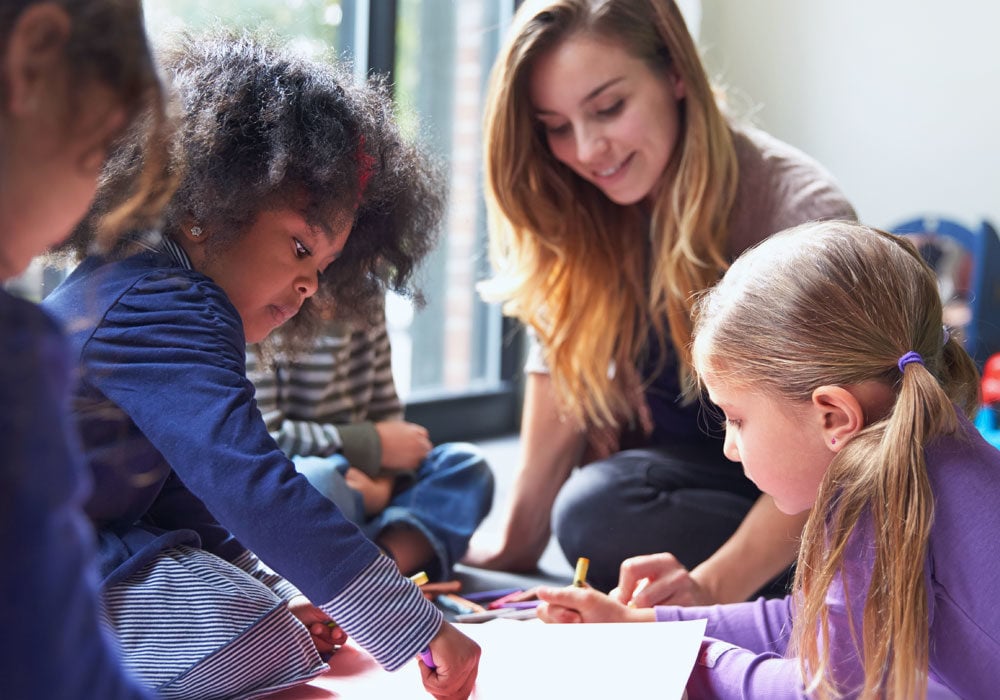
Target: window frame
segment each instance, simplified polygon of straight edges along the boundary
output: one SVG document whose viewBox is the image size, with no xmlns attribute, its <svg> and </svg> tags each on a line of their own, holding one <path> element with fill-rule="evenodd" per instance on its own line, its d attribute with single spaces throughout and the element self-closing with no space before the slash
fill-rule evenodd
<svg viewBox="0 0 1000 700">
<path fill-rule="evenodd" d="M 519 321 L 504 316 L 501 321 L 500 346 L 500 375 L 497 388 L 486 390 L 473 388 L 458 392 L 422 392 L 406 400 L 405 419 L 426 427 L 435 443 L 463 440 L 475 440 L 515 433 L 519 430 L 524 388 L 525 331 Z M 367 75 L 384 75 L 389 85 L 395 85 L 394 72 L 396 57 L 396 33 L 398 14 L 398 0 L 380 0 L 368 3 Z M 520 0 L 514 0 L 511 12 L 520 4 Z"/>
</svg>

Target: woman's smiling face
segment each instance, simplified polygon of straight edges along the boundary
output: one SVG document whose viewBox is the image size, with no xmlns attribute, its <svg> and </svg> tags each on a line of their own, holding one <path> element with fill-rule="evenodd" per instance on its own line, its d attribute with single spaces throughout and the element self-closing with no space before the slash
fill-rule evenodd
<svg viewBox="0 0 1000 700">
<path fill-rule="evenodd" d="M 630 54 L 620 44 L 582 34 L 574 34 L 535 60 L 529 78 L 529 97 L 536 120 L 541 124 L 552 154 L 581 177 L 597 186 L 612 201 L 624 205 L 637 203 L 649 197 L 661 180 L 677 144 L 680 132 L 680 101 L 684 96 L 684 85 L 669 69 L 658 74 L 644 61 Z"/>
</svg>

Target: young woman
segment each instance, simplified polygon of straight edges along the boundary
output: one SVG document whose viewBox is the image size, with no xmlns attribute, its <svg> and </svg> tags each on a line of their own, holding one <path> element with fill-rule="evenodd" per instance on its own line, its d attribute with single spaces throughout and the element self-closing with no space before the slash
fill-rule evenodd
<svg viewBox="0 0 1000 700">
<path fill-rule="evenodd" d="M 384 91 L 354 86 L 348 74 L 251 36 L 184 37 L 163 54 L 163 64 L 178 93 L 183 112 L 175 156 L 182 178 L 157 233 L 139 232 L 110 255 L 87 258 L 44 303 L 71 331 L 72 348 L 84 368 L 73 409 L 97 483 L 86 510 L 99 530 L 103 597 L 128 666 L 164 697 L 243 697 L 302 682 L 326 668 L 318 653 L 331 653 L 347 632 L 386 669 L 396 669 L 429 647 L 437 669 L 422 665 L 424 688 L 439 698 L 465 698 L 475 679 L 480 648 L 450 625 L 391 561 L 297 472 L 267 432 L 245 373 L 245 344 L 262 341 L 280 326 L 304 342 L 316 297 L 353 312 L 388 285 L 402 287 L 437 227 L 442 200 L 423 156 L 400 139 Z M 98 211 L 130 181 L 132 158 L 112 160 Z M 86 225 L 73 244 L 86 245 Z"/>
<path fill-rule="evenodd" d="M 523 463 L 515 484 L 503 540 L 497 552 L 475 552 L 467 561 L 489 568 L 533 569 L 550 536 L 550 523 L 568 560 L 588 556 L 592 583 L 605 591 L 618 583 L 620 563 L 634 555 L 670 552 L 641 564 L 648 584 L 636 603 L 742 601 L 790 566 L 801 519 L 785 517 L 734 467 L 720 458 L 719 437 L 706 428 L 692 384 L 689 357 L 691 295 L 713 284 L 738 253 L 776 231 L 808 220 L 855 217 L 852 209 L 826 170 L 796 149 L 724 116 L 678 9 L 671 0 L 556 0 L 522 4 L 492 75 L 486 117 L 486 172 L 495 278 L 482 287 L 488 298 L 505 301 L 505 311 L 526 323 L 537 340 L 530 356 L 522 426 Z"/>
<path fill-rule="evenodd" d="M 978 377 L 973 361 L 941 325 L 942 310 L 935 276 L 907 240 L 845 221 L 805 225 L 769 239 L 737 260 L 720 283 L 696 307 L 694 366 L 710 398 L 724 413 L 726 428 L 725 452 L 785 513 L 811 512 L 802 537 L 793 595 L 782 599 L 708 607 L 631 609 L 594 591 L 542 591 L 549 607 L 540 614 L 550 621 L 666 620 L 708 618 L 708 637 L 687 689 L 693 697 L 863 697 L 916 698 L 925 696 L 991 697 L 1000 682 L 1000 612 L 994 604 L 1000 592 L 997 542 L 1000 535 L 1000 452 L 985 442 L 967 418 L 978 409 Z"/>
<path fill-rule="evenodd" d="M 99 227 L 100 239 L 111 240 L 120 224 L 155 211 L 170 183 L 161 169 L 166 159 L 162 96 L 143 28 L 141 8 L 137 0 L 23 1 L 0 5 L 0 282 L 22 274 L 32 259 L 65 238 L 90 205 L 109 145 L 128 128 L 143 149 L 146 166 L 127 202 Z M 73 366 L 64 339 L 51 319 L 32 304 L 0 290 L 0 518 L 0 558 L 6 569 L 0 581 L 0 615 L 4 641 L 0 672 L 5 697 L 65 700 L 83 697 L 117 699 L 146 697 L 139 685 L 122 671 L 112 646 L 103 636 L 93 574 L 93 533 L 81 509 L 89 485 L 67 408 Z"/>
</svg>

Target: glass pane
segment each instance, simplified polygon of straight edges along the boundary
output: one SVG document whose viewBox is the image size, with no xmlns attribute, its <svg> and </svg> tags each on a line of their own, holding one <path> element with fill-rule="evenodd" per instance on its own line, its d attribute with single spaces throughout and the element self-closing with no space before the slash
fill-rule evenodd
<svg viewBox="0 0 1000 700">
<path fill-rule="evenodd" d="M 429 304 L 416 312 L 406 299 L 389 299 L 387 312 L 393 344 L 394 372 L 401 397 L 412 399 L 496 388 L 500 381 L 501 319 L 499 308 L 480 302 L 474 284 L 488 274 L 485 211 L 482 197 L 481 136 L 482 106 L 488 74 L 510 15 L 511 3 L 492 0 L 398 0 L 395 88 L 402 123 L 446 163 L 450 200 L 439 245 L 422 266 L 420 280 Z"/>
<path fill-rule="evenodd" d="M 339 53 L 353 56 L 359 5 L 363 11 L 367 6 L 366 0 L 211 0 L 145 0 L 144 9 L 148 31 L 152 37 L 162 36 L 166 32 L 182 28 L 193 29 L 220 25 L 235 28 L 262 28 L 280 37 L 285 37 L 309 51 L 326 51 L 331 47 Z"/>
</svg>

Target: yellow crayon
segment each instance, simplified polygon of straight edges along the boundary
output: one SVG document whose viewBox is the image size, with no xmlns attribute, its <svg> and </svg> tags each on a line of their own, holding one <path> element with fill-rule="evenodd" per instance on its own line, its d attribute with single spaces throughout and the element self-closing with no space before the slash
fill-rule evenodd
<svg viewBox="0 0 1000 700">
<path fill-rule="evenodd" d="M 589 564 L 589 559 L 585 557 L 579 557 L 577 561 L 572 585 L 575 587 L 586 587 L 586 577 Z"/>
</svg>

